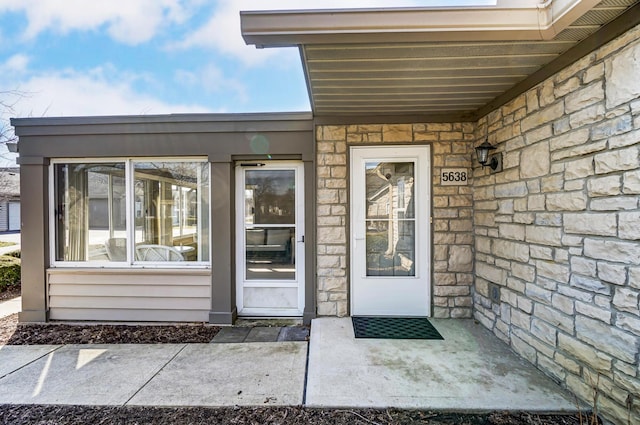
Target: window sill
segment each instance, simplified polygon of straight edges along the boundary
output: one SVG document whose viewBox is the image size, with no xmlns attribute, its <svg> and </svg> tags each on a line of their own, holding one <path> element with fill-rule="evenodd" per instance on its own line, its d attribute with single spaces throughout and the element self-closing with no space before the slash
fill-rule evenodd
<svg viewBox="0 0 640 425">
<path fill-rule="evenodd" d="M 86 265 L 69 265 L 65 264 L 64 266 L 60 265 L 53 265 L 47 269 L 47 273 L 52 274 L 60 273 L 99 274 L 155 274 L 161 270 L 163 274 L 202 275 L 211 275 L 211 267 L 208 265 L 191 266 L 187 267 L 163 266 L 144 266 L 138 267 L 134 266 L 128 267 L 118 267 L 114 266 L 110 267 L 100 266 L 91 267 Z"/>
</svg>

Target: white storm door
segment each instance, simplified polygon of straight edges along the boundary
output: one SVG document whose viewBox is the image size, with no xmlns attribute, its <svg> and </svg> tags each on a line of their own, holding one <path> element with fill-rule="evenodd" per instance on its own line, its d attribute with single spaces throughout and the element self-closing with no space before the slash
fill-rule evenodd
<svg viewBox="0 0 640 425">
<path fill-rule="evenodd" d="M 351 147 L 351 311 L 352 315 L 399 316 L 431 316 L 430 278 L 431 274 L 430 233 L 430 146 L 408 147 L 395 145 L 386 147 Z"/>
<path fill-rule="evenodd" d="M 239 163 L 236 169 L 236 181 L 237 185 L 236 202 L 237 225 L 236 234 L 236 297 L 238 314 L 242 316 L 302 316 L 304 308 L 304 219 L 303 164 L 299 162 L 267 162 L 263 163 Z"/>
</svg>

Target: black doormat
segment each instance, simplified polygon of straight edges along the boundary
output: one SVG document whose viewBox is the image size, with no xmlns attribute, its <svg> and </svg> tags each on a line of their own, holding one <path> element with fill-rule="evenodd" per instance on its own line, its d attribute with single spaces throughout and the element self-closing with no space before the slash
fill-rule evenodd
<svg viewBox="0 0 640 425">
<path fill-rule="evenodd" d="M 406 318 L 384 317 L 352 317 L 355 336 L 357 338 L 399 339 L 435 339 L 442 340 L 444 339 L 428 320 L 427 318 Z"/>
</svg>

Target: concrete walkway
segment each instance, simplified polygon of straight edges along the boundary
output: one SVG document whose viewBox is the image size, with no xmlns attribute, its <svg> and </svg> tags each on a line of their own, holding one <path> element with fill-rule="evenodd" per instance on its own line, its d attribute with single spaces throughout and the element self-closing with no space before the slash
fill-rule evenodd
<svg viewBox="0 0 640 425">
<path fill-rule="evenodd" d="M 302 401 L 307 344 L 300 342 L 279 342 L 274 343 L 234 344 L 79 345 L 57 346 L 5 346 L 0 349 L 0 404 L 142 405 L 161 406 L 300 405 Z"/>
<path fill-rule="evenodd" d="M 0 256 L 20 249 L 21 237 L 20 233 L 14 232 L 9 233 L 0 233 L 0 241 L 16 243 L 15 245 L 0 247 Z M 5 301 L 0 301 L 0 318 L 8 316 L 17 313 L 21 311 L 21 296 L 13 299 Z"/>
<path fill-rule="evenodd" d="M 4 301 L 0 301 L 0 318 L 12 315 L 21 311 L 21 297 L 17 297 L 9 300 Z"/>
<path fill-rule="evenodd" d="M 0 247 L 0 255 L 4 255 L 8 252 L 19 250 L 21 246 L 21 234 L 16 232 L 9 233 L 0 233 L 0 241 L 13 243 L 14 245 L 4 247 Z"/>
<path fill-rule="evenodd" d="M 301 405 L 329 407 L 389 407 L 458 410 L 485 410 L 502 409 L 552 411 L 574 411 L 576 406 L 569 395 L 513 353 L 499 340 L 469 320 L 433 320 L 434 324 L 445 339 L 441 341 L 407 340 L 354 340 L 350 318 L 323 318 L 312 321 L 311 342 L 273 342 L 202 344 L 22 346 L 0 346 L 0 404 L 60 404 L 168 406 Z"/>
</svg>

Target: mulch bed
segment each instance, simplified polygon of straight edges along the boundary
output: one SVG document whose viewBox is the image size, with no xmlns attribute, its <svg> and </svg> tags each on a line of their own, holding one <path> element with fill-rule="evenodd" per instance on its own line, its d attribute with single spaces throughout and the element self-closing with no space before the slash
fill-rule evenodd
<svg viewBox="0 0 640 425">
<path fill-rule="evenodd" d="M 419 424 L 442 425 L 577 425 L 582 424 L 578 416 L 556 415 L 540 415 L 523 412 L 497 412 L 481 414 L 470 414 L 391 409 L 387 410 L 367 409 L 316 409 L 297 407 L 252 407 L 210 408 L 196 407 L 188 408 L 121 407 L 55 406 L 20 406 L 0 405 L 0 424 L 24 425 L 29 424 L 65 425 L 76 424 L 98 424 L 102 425 L 129 424 L 243 424 L 259 425 L 278 424 L 305 425 L 309 424 L 330 425 L 356 425 L 360 424 L 373 425 L 379 424 L 392 425 Z"/>
<path fill-rule="evenodd" d="M 131 344 L 182 343 L 209 343 L 219 331 L 220 327 L 202 324 L 160 325 L 92 325 L 44 324 L 17 324 L 18 315 L 14 314 L 5 318 L 0 319 L 0 345 L 73 344 Z"/>
</svg>

